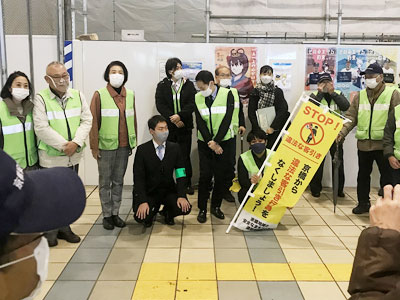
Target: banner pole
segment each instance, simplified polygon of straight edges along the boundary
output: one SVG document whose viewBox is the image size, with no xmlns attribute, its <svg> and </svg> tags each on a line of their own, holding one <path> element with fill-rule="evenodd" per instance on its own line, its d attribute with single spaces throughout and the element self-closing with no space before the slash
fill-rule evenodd
<svg viewBox="0 0 400 300">
<path fill-rule="evenodd" d="M 304 93 L 303 93 L 302 97 L 298 100 L 296 104 L 279 135 L 272 147 L 271 150 L 272 150 L 266 158 L 257 175 L 259 176 L 261 175 L 263 170 L 268 163 L 269 165 L 268 161 L 272 154 L 272 152 L 276 147 L 279 141 L 283 135 L 287 133 L 286 129 L 292 119 L 300 106 L 303 102 L 307 102 L 309 97 Z M 247 201 L 250 196 L 254 196 L 252 193 L 252 189 L 256 185 L 252 184 L 246 194 L 241 204 L 236 213 L 231 221 L 226 233 L 229 233 L 238 216 L 243 208 Z"/>
</svg>

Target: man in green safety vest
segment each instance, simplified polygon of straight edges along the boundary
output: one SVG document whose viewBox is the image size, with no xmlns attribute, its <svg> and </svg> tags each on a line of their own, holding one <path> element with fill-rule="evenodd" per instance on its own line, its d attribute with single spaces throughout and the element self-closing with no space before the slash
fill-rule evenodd
<svg viewBox="0 0 400 300">
<path fill-rule="evenodd" d="M 257 175 L 266 158 L 272 151 L 266 148 L 267 136 L 265 132 L 261 130 L 251 131 L 247 136 L 247 141 L 249 144 L 250 149 L 239 156 L 238 163 L 238 181 L 240 185 L 241 189 L 238 193 L 238 198 L 240 203 L 243 201 L 246 194 L 252 184 L 257 185 L 261 177 Z"/>
<path fill-rule="evenodd" d="M 334 87 L 331 75 L 327 73 L 324 73 L 320 75 L 318 83 L 318 90 L 317 94 L 313 93 L 309 96 L 321 104 L 319 105 L 329 107 L 333 111 L 339 114 L 346 111 L 349 108 L 350 104 L 349 102 L 342 92 L 334 89 Z M 330 149 L 330 153 L 333 160 L 337 147 L 339 151 L 339 156 L 341 163 L 339 167 L 339 182 L 338 197 L 345 197 L 344 192 L 343 193 L 345 178 L 344 174 L 343 153 L 343 145 L 341 142 L 338 146 L 335 141 Z M 311 191 L 313 197 L 320 197 L 320 193 L 322 189 L 322 181 L 324 165 L 324 160 L 321 164 L 310 183 L 310 187 Z M 332 169 L 333 172 L 333 166 Z"/>
<path fill-rule="evenodd" d="M 384 149 L 383 150 L 385 159 L 388 159 L 392 176 L 392 181 L 391 183 L 394 187 L 396 184 L 400 184 L 400 104 L 391 109 L 389 112 L 388 120 L 386 124 L 384 132 L 383 145 Z"/>
<path fill-rule="evenodd" d="M 63 167 L 68 167 L 78 172 L 79 163 L 82 156 L 82 152 L 92 124 L 92 116 L 85 98 L 83 94 L 79 91 L 69 87 L 69 74 L 63 64 L 59 62 L 51 62 L 46 69 L 46 74 L 44 78 L 49 85 L 49 87 L 41 91 L 35 96 L 33 113 L 34 125 L 34 129 L 38 139 L 38 144 L 39 164 L 42 168 Z M 46 233 L 50 248 L 58 245 L 57 238 L 66 240 L 71 243 L 80 243 L 80 237 L 74 234 L 69 226 L 68 226 Z"/>
<path fill-rule="evenodd" d="M 238 118 L 239 127 L 235 133 L 235 140 L 232 151 L 231 163 L 231 167 L 230 172 L 226 172 L 226 190 L 225 190 L 222 198 L 229 202 L 234 202 L 235 199 L 230 192 L 229 189 L 232 183 L 232 179 L 235 177 L 236 155 L 236 138 L 237 134 L 243 135 L 246 131 L 245 124 L 245 120 L 243 110 L 243 106 L 240 100 L 239 95 L 237 89 L 231 87 L 231 83 L 232 77 L 231 72 L 229 68 L 225 66 L 218 66 L 215 71 L 215 81 L 217 85 L 231 90 L 234 96 L 235 102 L 235 106 L 234 111 L 235 119 Z"/>
<path fill-rule="evenodd" d="M 220 208 L 222 200 L 223 194 L 226 188 L 226 172 L 230 172 L 231 166 L 232 153 L 234 146 L 234 138 L 238 128 L 238 119 L 234 115 L 234 97 L 231 90 L 223 87 L 218 87 L 214 81 L 214 77 L 211 72 L 203 70 L 198 73 L 196 77 L 196 83 L 200 91 L 195 97 L 195 109 L 196 121 L 198 132 L 198 146 L 200 171 L 198 201 L 198 206 L 200 210 L 197 219 L 201 224 L 207 221 L 207 203 L 210 193 L 210 186 L 213 176 L 215 181 L 211 201 L 211 213 L 216 217 L 220 219 L 226 218 Z"/>
<path fill-rule="evenodd" d="M 365 71 L 360 75 L 365 75 L 367 88 L 359 92 L 354 98 L 345 116 L 352 121 L 347 123 L 343 127 L 337 138 L 336 142 L 342 142 L 349 132 L 357 125 L 357 131 L 356 133 L 358 153 L 358 163 L 359 167 L 357 181 L 357 191 L 358 205 L 353 210 L 354 215 L 369 212 L 370 204 L 369 191 L 370 193 L 370 175 L 372 171 L 373 162 L 376 161 L 380 174 L 380 187 L 383 188 L 383 186 L 392 182 L 390 168 L 388 160 L 384 158 L 383 149 L 383 144 L 384 130 L 388 117 L 388 112 L 400 103 L 400 93 L 393 88 L 386 86 L 383 80 L 383 70 L 376 62 L 369 65 Z"/>
</svg>

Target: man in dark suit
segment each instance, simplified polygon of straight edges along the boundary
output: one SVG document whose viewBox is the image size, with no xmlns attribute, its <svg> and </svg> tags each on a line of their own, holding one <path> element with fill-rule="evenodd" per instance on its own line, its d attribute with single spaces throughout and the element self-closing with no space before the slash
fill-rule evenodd
<svg viewBox="0 0 400 300">
<path fill-rule="evenodd" d="M 136 153 L 133 167 L 134 177 L 134 190 L 133 195 L 134 203 L 133 208 L 135 213 L 134 217 L 137 222 L 142 223 L 147 227 L 151 226 L 155 215 L 159 212 L 160 205 L 165 205 L 161 213 L 165 218 L 165 223 L 169 225 L 174 225 L 174 216 L 190 214 L 191 206 L 186 197 L 186 175 L 183 158 L 178 144 L 167 141 L 169 132 L 166 119 L 160 115 L 156 115 L 149 119 L 148 126 L 153 139 L 139 146 Z M 176 180 L 174 179 L 174 173 Z"/>
<path fill-rule="evenodd" d="M 182 63 L 180 59 L 176 58 L 169 58 L 165 65 L 166 78 L 158 83 L 155 96 L 157 110 L 167 121 L 169 132 L 168 141 L 178 143 L 183 157 L 186 171 L 187 194 L 194 195 L 194 190 L 191 183 L 192 173 L 192 168 L 190 156 L 191 155 L 192 135 L 193 123 L 194 99 L 196 92 L 194 85 L 190 80 L 184 78 L 184 73 L 182 69 Z"/>
</svg>

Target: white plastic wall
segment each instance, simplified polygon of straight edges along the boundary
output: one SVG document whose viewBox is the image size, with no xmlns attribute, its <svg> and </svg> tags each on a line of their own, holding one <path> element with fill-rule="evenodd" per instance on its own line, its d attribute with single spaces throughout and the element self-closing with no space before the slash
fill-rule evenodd
<svg viewBox="0 0 400 300">
<path fill-rule="evenodd" d="M 129 78 L 126 86 L 136 92 L 136 106 L 138 121 L 138 142 L 143 143 L 150 139 L 147 127 L 147 119 L 157 113 L 154 98 L 156 86 L 159 80 L 159 62 L 164 61 L 170 57 L 177 56 L 183 61 L 198 61 L 203 63 L 203 69 L 214 70 L 214 50 L 216 46 L 225 46 L 220 44 L 149 43 L 90 41 L 74 41 L 73 49 L 74 87 L 83 91 L 89 103 L 93 94 L 96 90 L 105 86 L 103 74 L 107 64 L 113 60 L 122 60 L 126 65 L 129 72 Z M 284 93 L 291 109 L 303 91 L 305 66 L 305 45 L 270 45 L 258 45 L 258 69 L 263 65 L 277 60 L 293 62 L 292 90 Z M 43 77 L 47 63 L 56 58 L 56 38 L 36 36 L 34 40 L 35 86 L 37 91 L 45 87 Z M 8 70 L 20 70 L 29 74 L 29 62 L 27 37 L 20 37 L 8 36 L 7 40 Z M 356 186 L 356 180 L 358 167 L 356 142 L 353 131 L 347 138 L 344 145 L 345 161 L 346 186 Z M 85 184 L 97 184 L 98 178 L 96 161 L 92 158 L 89 147 L 85 151 L 85 155 L 81 164 L 80 173 Z M 193 131 L 192 161 L 194 173 L 193 183 L 197 182 L 199 173 L 197 149 L 195 131 Z M 134 153 L 130 159 L 124 183 L 131 186 L 133 180 L 132 168 Z M 330 158 L 325 164 L 324 185 L 329 186 L 331 181 L 330 170 Z M 379 174 L 375 165 L 372 177 L 374 186 L 378 186 Z M 245 46 L 256 46 L 254 45 L 241 45 Z"/>
</svg>

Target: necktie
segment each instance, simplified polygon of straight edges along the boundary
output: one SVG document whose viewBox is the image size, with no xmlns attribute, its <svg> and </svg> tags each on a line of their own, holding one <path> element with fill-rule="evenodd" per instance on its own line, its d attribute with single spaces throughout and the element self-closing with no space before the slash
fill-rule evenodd
<svg viewBox="0 0 400 300">
<path fill-rule="evenodd" d="M 164 144 L 163 146 L 162 144 L 158 146 L 157 149 L 157 155 L 161 161 L 162 159 L 163 161 L 164 153 Z"/>
</svg>

